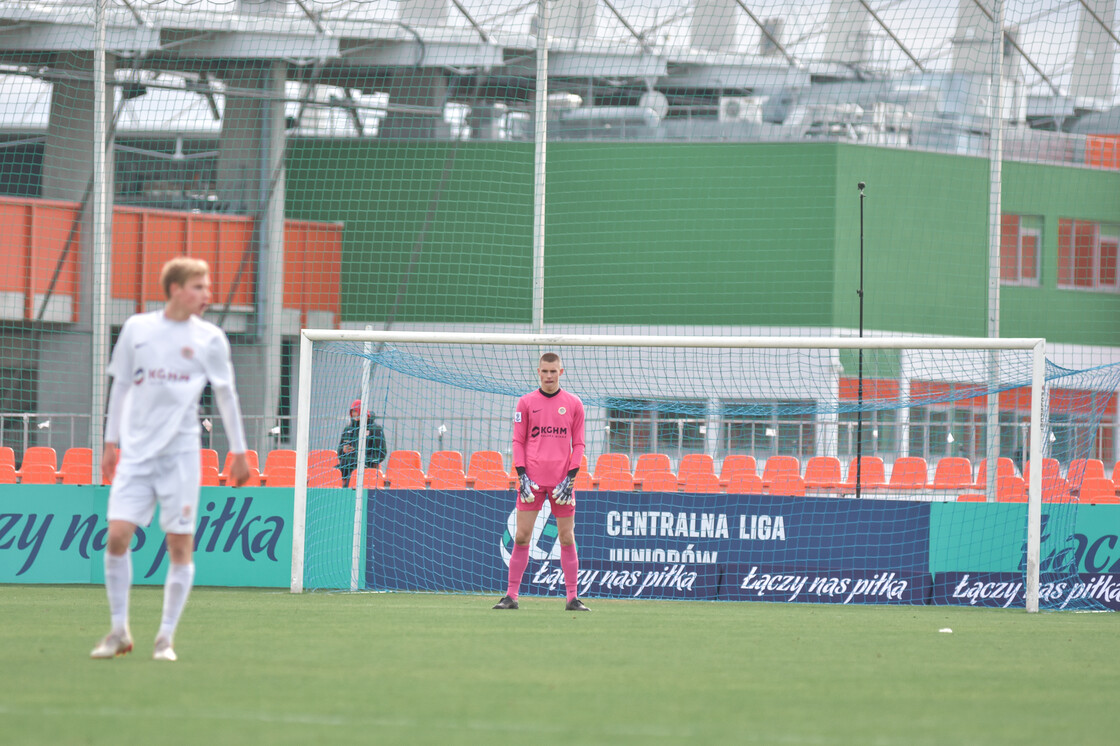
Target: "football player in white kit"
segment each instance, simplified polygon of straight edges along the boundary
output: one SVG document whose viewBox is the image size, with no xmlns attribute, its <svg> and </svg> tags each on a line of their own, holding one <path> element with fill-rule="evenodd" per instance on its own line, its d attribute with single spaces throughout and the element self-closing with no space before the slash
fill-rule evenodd
<svg viewBox="0 0 1120 746">
<path fill-rule="evenodd" d="M 125 322 L 113 351 L 108 371 L 113 380 L 110 390 L 102 465 L 103 478 L 112 479 L 108 507 L 109 533 L 104 559 L 106 588 L 111 616 L 111 630 L 90 653 L 92 658 L 111 658 L 131 652 L 133 645 L 129 627 L 129 594 L 132 581 L 131 545 L 136 526 L 150 525 L 157 503 L 160 508 L 160 525 L 165 533 L 170 564 L 165 582 L 163 613 L 153 652 L 154 660 L 175 661 L 174 632 L 194 581 L 193 542 L 199 500 L 201 435 L 198 410 L 200 397 L 208 380 L 226 428 L 232 460 L 230 478 L 239 487 L 249 479 L 246 444 L 228 340 L 221 328 L 200 318 L 210 300 L 209 266 L 202 260 L 179 256 L 165 264 L 159 277 L 168 302 L 163 310 L 134 315 Z"/>
</svg>

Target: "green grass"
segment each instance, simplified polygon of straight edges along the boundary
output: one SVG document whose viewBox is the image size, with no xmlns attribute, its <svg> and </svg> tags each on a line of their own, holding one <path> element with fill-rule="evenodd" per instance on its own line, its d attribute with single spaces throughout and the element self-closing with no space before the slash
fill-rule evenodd
<svg viewBox="0 0 1120 746">
<path fill-rule="evenodd" d="M 519 612 L 490 611 L 491 597 L 393 594 L 289 594 L 276 591 L 196 588 L 178 632 L 176 664 L 154 663 L 149 655 L 163 597 L 160 588 L 134 588 L 131 623 L 138 650 L 115 661 L 90 661 L 87 652 L 107 628 L 107 607 L 101 587 L 0 586 L 0 744 L 229 744 L 384 743 L 825 744 L 1113 744 L 1118 734 L 1120 615 L 924 607 L 850 607 L 798 604 L 668 602 L 588 600 L 591 613 L 564 613 L 561 599 L 523 599 Z"/>
</svg>

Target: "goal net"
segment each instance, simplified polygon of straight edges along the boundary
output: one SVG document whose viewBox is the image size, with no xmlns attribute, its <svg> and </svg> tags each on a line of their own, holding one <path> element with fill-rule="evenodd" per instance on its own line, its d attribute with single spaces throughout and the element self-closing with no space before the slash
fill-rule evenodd
<svg viewBox="0 0 1120 746">
<path fill-rule="evenodd" d="M 1077 514 L 1090 499 L 1081 483 L 1098 434 L 1101 404 L 1116 387 L 1116 369 L 1072 372 L 1044 363 L 1042 340 L 925 338 L 735 338 L 328 331 L 304 330 L 301 342 L 292 590 L 323 589 L 497 593 L 504 589 L 515 521 L 511 440 L 516 400 L 539 386 L 535 371 L 540 354 L 555 351 L 563 361 L 562 387 L 580 397 L 585 407 L 585 462 L 576 485 L 580 596 L 589 597 L 976 605 L 1077 608 L 1096 604 L 1077 538 Z M 546 503 L 538 517 L 522 594 L 547 596 L 564 591 L 555 526 Z"/>
</svg>

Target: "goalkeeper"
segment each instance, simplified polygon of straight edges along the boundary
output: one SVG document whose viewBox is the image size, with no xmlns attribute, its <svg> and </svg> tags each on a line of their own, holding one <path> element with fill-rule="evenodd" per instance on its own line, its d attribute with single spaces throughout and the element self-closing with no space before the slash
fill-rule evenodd
<svg viewBox="0 0 1120 746">
<path fill-rule="evenodd" d="M 560 388 L 559 380 L 564 371 L 559 355 L 545 352 L 540 358 L 537 370 L 541 388 L 520 398 L 515 413 L 512 443 L 514 464 L 519 480 L 516 502 L 517 524 L 510 564 L 507 594 L 492 608 L 497 609 L 517 609 L 520 584 L 529 559 L 529 548 L 536 519 L 545 500 L 551 500 L 552 512 L 556 519 L 567 598 L 566 611 L 585 611 L 589 610 L 577 597 L 578 560 L 574 535 L 575 496 L 573 488 L 584 451 L 584 408 L 578 397 Z"/>
</svg>

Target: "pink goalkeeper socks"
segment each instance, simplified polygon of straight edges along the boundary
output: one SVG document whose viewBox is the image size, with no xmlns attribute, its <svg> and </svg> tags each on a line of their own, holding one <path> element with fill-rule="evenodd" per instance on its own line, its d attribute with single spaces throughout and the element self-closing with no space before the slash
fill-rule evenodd
<svg viewBox="0 0 1120 746">
<path fill-rule="evenodd" d="M 578 564 L 578 560 L 576 547 L 573 543 L 572 545 L 561 545 L 561 565 L 564 575 L 567 598 L 569 601 L 577 596 Z"/>
<path fill-rule="evenodd" d="M 515 600 L 518 598 L 521 581 L 529 559 L 529 545 L 515 545 L 514 544 L 509 564 L 508 586 L 506 595 Z"/>
</svg>

